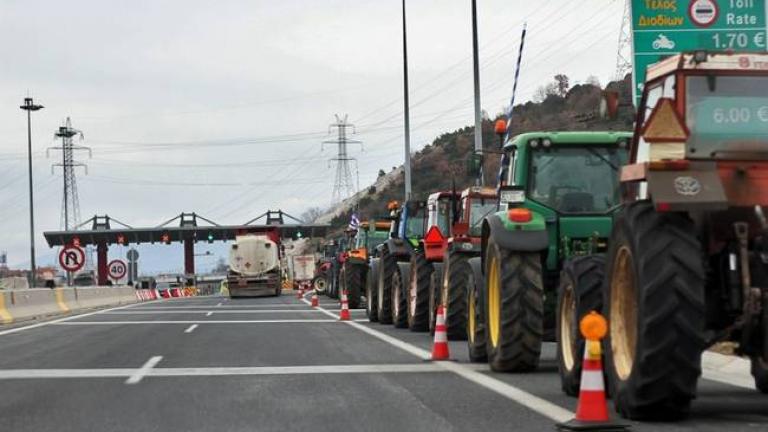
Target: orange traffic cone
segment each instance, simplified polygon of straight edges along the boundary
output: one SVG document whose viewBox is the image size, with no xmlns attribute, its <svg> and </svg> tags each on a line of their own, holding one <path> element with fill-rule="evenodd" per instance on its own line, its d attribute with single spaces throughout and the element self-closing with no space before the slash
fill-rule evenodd
<svg viewBox="0 0 768 432">
<path fill-rule="evenodd" d="M 556 424 L 559 431 L 623 431 L 628 429 L 629 425 L 613 422 L 609 418 L 604 385 L 604 380 L 601 356 L 601 348 L 600 341 L 607 332 L 607 323 L 604 317 L 593 310 L 580 321 L 580 330 L 586 339 L 578 404 L 575 418 L 565 423 Z"/>
<path fill-rule="evenodd" d="M 341 321 L 348 321 L 351 319 L 348 305 L 348 301 L 347 294 L 346 290 L 343 290 L 341 296 L 341 309 L 339 319 Z"/>
<path fill-rule="evenodd" d="M 443 306 L 439 304 L 436 318 L 436 322 L 434 334 L 434 340 L 431 360 L 449 360 L 449 349 L 447 341 L 447 332 L 445 322 L 445 314 Z"/>
<path fill-rule="evenodd" d="M 317 292 L 315 289 L 311 298 L 311 307 L 318 307 L 319 305 L 319 301 L 318 297 Z"/>
</svg>

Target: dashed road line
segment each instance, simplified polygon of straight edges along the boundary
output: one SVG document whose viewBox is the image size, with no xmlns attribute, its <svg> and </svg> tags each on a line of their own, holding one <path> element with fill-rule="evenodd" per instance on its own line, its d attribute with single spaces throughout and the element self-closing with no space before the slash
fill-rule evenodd
<svg viewBox="0 0 768 432">
<path fill-rule="evenodd" d="M 153 356 L 139 369 L 126 380 L 124 384 L 132 385 L 137 384 L 164 358 L 161 356 Z"/>
<path fill-rule="evenodd" d="M 213 312 L 210 311 L 206 313 L 206 317 L 209 317 L 213 315 Z"/>
<path fill-rule="evenodd" d="M 198 324 L 192 324 L 187 329 L 183 332 L 188 334 L 193 332 L 198 326 Z"/>
</svg>

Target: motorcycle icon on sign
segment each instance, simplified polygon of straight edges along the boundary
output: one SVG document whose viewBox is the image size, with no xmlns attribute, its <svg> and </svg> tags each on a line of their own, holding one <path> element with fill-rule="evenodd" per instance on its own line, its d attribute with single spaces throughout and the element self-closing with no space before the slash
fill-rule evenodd
<svg viewBox="0 0 768 432">
<path fill-rule="evenodd" d="M 675 42 L 666 37 L 664 34 L 659 34 L 658 38 L 654 41 L 652 46 L 654 50 L 669 49 L 674 49 L 676 45 Z"/>
</svg>

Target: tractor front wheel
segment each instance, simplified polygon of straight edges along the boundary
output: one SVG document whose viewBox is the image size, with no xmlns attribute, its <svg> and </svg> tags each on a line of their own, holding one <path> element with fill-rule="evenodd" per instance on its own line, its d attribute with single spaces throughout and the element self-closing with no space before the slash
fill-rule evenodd
<svg viewBox="0 0 768 432">
<path fill-rule="evenodd" d="M 397 267 L 392 277 L 391 291 L 392 303 L 391 312 L 392 310 L 392 323 L 397 328 L 406 328 L 408 325 L 408 318 L 407 314 L 408 304 L 407 299 L 409 283 L 408 282 L 410 274 L 410 263 L 397 263 Z"/>
<path fill-rule="evenodd" d="M 558 292 L 556 333 L 557 331 L 557 358 L 562 390 L 569 396 L 578 396 L 580 387 L 582 363 L 585 346 L 585 341 L 579 329 L 580 320 L 591 311 L 602 312 L 602 295 L 601 288 L 605 272 L 605 255 L 592 255 L 569 260 L 565 263 L 561 274 Z"/>
<path fill-rule="evenodd" d="M 372 259 L 369 265 L 368 272 L 365 282 L 366 290 L 366 312 L 369 322 L 378 322 L 378 289 L 377 285 L 378 279 L 378 275 L 379 259 Z"/>
<path fill-rule="evenodd" d="M 691 400 L 695 397 L 698 377 L 701 373 L 701 355 L 705 345 L 705 271 L 701 245 L 688 218 L 675 213 L 658 213 L 650 201 L 640 201 L 627 205 L 614 226 L 610 241 L 603 297 L 603 302 L 609 324 L 608 338 L 605 343 L 606 372 L 617 411 L 625 417 L 632 419 L 659 420 L 679 419 L 688 413 Z"/>
<path fill-rule="evenodd" d="M 479 256 L 468 260 L 471 271 L 467 285 L 467 298 L 466 302 L 467 306 L 466 326 L 469 358 L 471 362 L 487 362 L 486 342 L 485 305 L 485 301 L 483 296 L 484 292 L 485 281 L 482 272 L 482 264 Z"/>
<path fill-rule="evenodd" d="M 433 263 L 433 271 L 430 276 L 429 287 L 429 303 L 428 316 L 429 330 L 430 334 L 434 334 L 437 310 L 438 306 L 442 303 L 441 294 L 442 290 L 441 287 L 443 275 L 443 263 Z"/>
<path fill-rule="evenodd" d="M 499 246 L 492 237 L 488 239 L 485 263 L 485 284 L 487 348 L 488 361 L 492 370 L 503 372 L 524 372 L 534 370 L 538 367 L 543 335 L 543 290 L 541 257 L 539 253 L 510 251 Z"/>
<path fill-rule="evenodd" d="M 408 327 L 411 331 L 418 332 L 423 332 L 428 330 L 430 277 L 434 270 L 432 263 L 428 261 L 423 253 L 418 252 L 413 254 L 411 259 L 408 292 L 408 308 L 407 313 L 408 323 Z"/>
<path fill-rule="evenodd" d="M 397 270 L 397 262 L 395 257 L 389 253 L 388 248 L 384 247 L 382 253 L 379 265 L 377 283 L 377 316 L 381 324 L 392 324 L 392 312 L 391 308 L 392 302 L 392 278 Z"/>
<path fill-rule="evenodd" d="M 445 255 L 441 297 L 444 307 L 446 322 L 446 329 L 449 340 L 465 340 L 467 336 L 466 329 L 466 317 L 468 281 L 471 273 L 471 269 L 467 262 L 467 258 L 464 254 L 454 251 L 450 251 Z"/>
<path fill-rule="evenodd" d="M 362 263 L 354 263 L 346 262 L 344 265 L 344 285 L 347 291 L 348 305 L 350 309 L 358 309 L 361 304 L 361 298 L 364 287 L 366 266 Z"/>
</svg>

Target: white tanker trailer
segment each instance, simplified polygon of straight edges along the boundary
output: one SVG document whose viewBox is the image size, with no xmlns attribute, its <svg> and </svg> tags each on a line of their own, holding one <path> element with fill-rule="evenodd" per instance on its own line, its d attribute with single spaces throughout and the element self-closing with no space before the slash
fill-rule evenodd
<svg viewBox="0 0 768 432">
<path fill-rule="evenodd" d="M 279 249 L 279 245 L 265 235 L 248 234 L 248 235 L 237 236 L 229 252 L 229 270 L 227 278 L 230 298 L 268 296 L 279 296 L 281 292 L 281 273 Z"/>
</svg>

